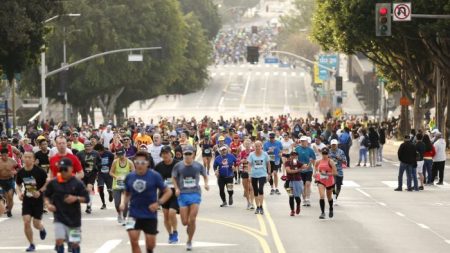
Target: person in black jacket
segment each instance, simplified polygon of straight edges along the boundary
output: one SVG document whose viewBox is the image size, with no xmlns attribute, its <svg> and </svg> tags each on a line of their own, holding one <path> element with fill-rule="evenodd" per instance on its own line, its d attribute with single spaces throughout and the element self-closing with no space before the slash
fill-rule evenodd
<svg viewBox="0 0 450 253">
<path fill-rule="evenodd" d="M 406 170 L 407 177 L 407 190 L 412 192 L 411 183 L 411 178 L 413 171 L 417 166 L 416 155 L 417 151 L 416 150 L 416 146 L 412 143 L 409 135 L 404 137 L 404 142 L 400 146 L 398 150 L 398 158 L 400 162 L 399 172 L 398 179 L 398 188 L 395 189 L 395 191 L 402 191 L 403 181 L 403 175 Z M 418 191 L 417 184 L 417 177 L 415 177 L 415 190 Z"/>
<path fill-rule="evenodd" d="M 383 158 L 383 147 L 386 142 L 386 129 L 382 124 L 378 130 L 379 140 L 379 147 L 377 153 L 377 166 L 382 166 Z"/>
<path fill-rule="evenodd" d="M 424 154 L 426 150 L 426 145 L 423 141 L 423 135 L 422 133 L 418 133 L 416 136 L 416 145 L 415 143 L 417 154 L 417 172 L 419 176 L 419 184 L 420 182 L 419 190 L 424 190 L 424 175 L 423 171 L 424 159 Z"/>
<path fill-rule="evenodd" d="M 369 151 L 369 155 L 370 167 L 375 167 L 376 165 L 377 157 L 377 153 L 379 146 L 379 136 L 374 127 L 372 126 L 370 127 L 369 128 L 369 134 L 368 134 L 370 142 Z"/>
</svg>

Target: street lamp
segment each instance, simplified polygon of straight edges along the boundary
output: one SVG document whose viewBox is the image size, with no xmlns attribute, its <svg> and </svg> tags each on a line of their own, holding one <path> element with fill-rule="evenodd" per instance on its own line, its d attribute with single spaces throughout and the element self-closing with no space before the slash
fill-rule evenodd
<svg viewBox="0 0 450 253">
<path fill-rule="evenodd" d="M 46 119 L 47 104 L 46 97 L 46 85 L 45 80 L 47 72 L 46 68 L 45 59 L 45 47 L 44 47 L 41 53 L 41 105 L 41 118 L 45 123 Z M 79 17 L 82 15 L 78 13 L 67 13 L 69 14 L 65 14 L 57 15 L 48 19 L 42 22 L 45 24 L 62 16 L 73 17 Z M 66 62 L 65 57 L 66 52 L 65 45 L 65 37 L 64 40 L 64 62 Z M 64 27 L 64 31 L 65 33 L 65 29 Z"/>
</svg>

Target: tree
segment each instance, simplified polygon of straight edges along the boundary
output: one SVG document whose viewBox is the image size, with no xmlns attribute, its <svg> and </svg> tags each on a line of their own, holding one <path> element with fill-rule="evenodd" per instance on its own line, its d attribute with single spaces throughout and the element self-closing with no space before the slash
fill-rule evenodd
<svg viewBox="0 0 450 253">
<path fill-rule="evenodd" d="M 220 17 L 218 13 L 218 9 L 216 4 L 214 4 L 212 0 L 179 0 L 180 2 L 181 8 L 184 14 L 188 14 L 192 12 L 195 16 L 196 15 L 201 24 L 200 30 L 204 29 L 206 32 L 208 40 L 212 40 L 216 36 L 221 27 L 221 21 Z"/>
</svg>

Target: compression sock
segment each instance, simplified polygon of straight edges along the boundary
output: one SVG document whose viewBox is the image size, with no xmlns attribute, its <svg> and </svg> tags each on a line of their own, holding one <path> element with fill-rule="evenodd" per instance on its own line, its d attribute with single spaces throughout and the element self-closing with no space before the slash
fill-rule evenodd
<svg viewBox="0 0 450 253">
<path fill-rule="evenodd" d="M 64 253 L 64 245 L 56 245 L 55 248 L 56 252 L 59 253 Z"/>
<path fill-rule="evenodd" d="M 325 207 L 325 200 L 324 199 L 320 199 L 320 208 L 322 213 L 324 213 Z"/>
<path fill-rule="evenodd" d="M 299 197 L 295 197 L 295 198 L 297 205 L 300 205 L 301 203 L 301 198 Z"/>
<path fill-rule="evenodd" d="M 79 246 L 75 248 L 72 248 L 72 253 L 80 253 L 81 251 Z"/>
<path fill-rule="evenodd" d="M 104 203 L 105 205 L 105 200 L 104 187 L 98 187 L 99 194 L 103 205 Z"/>
<path fill-rule="evenodd" d="M 294 211 L 294 197 L 289 197 L 289 203 L 291 211 Z"/>
<path fill-rule="evenodd" d="M 153 253 L 153 249 L 147 249 L 147 253 Z"/>
<path fill-rule="evenodd" d="M 328 201 L 330 210 L 331 212 L 333 209 L 333 199 L 332 199 Z"/>
</svg>

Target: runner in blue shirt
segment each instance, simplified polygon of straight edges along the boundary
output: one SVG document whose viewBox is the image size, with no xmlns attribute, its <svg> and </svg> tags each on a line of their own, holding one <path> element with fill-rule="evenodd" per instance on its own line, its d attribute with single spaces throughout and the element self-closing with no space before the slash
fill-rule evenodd
<svg viewBox="0 0 450 253">
<path fill-rule="evenodd" d="M 304 190 L 302 195 L 304 200 L 303 206 L 310 206 L 311 184 L 312 180 L 313 168 L 313 164 L 315 164 L 316 157 L 314 151 L 308 144 L 308 139 L 305 135 L 300 138 L 301 146 L 296 146 L 295 150 L 298 155 L 298 160 L 303 164 L 308 164 L 308 169 L 301 171 L 301 175 L 304 186 Z"/>
<path fill-rule="evenodd" d="M 281 169 L 281 158 L 282 146 L 281 142 L 275 139 L 275 133 L 270 133 L 269 136 L 269 140 L 264 143 L 263 150 L 268 154 L 270 159 L 271 169 L 269 172 L 269 183 L 271 187 L 271 191 L 270 193 L 271 195 L 275 194 L 280 195 L 280 191 L 278 189 L 278 178 L 277 173 L 279 172 L 277 171 Z"/>
<path fill-rule="evenodd" d="M 153 252 L 156 243 L 157 225 L 157 211 L 160 206 L 171 198 L 172 192 L 165 184 L 160 174 L 148 168 L 150 157 L 149 153 L 142 151 L 138 151 L 135 156 L 134 165 L 135 163 L 135 171 L 131 172 L 125 179 L 125 196 L 119 209 L 124 210 L 126 206 L 130 203 L 129 212 L 129 216 L 126 222 L 126 227 L 129 236 L 132 252 L 140 252 L 139 243 L 140 232 L 144 231 L 145 235 L 146 249 L 146 253 Z M 157 193 L 158 188 L 163 193 L 158 201 Z"/>
<path fill-rule="evenodd" d="M 270 159 L 267 153 L 263 151 L 262 143 L 259 141 L 255 141 L 255 151 L 251 153 L 247 159 L 249 164 L 251 168 L 250 177 L 251 175 L 251 181 L 253 189 L 257 208 L 256 209 L 255 214 L 264 214 L 263 208 L 264 192 L 264 185 L 267 181 L 268 173 L 270 170 Z"/>
<path fill-rule="evenodd" d="M 220 196 L 222 201 L 220 207 L 224 207 L 228 206 L 226 200 L 225 188 L 226 186 L 229 196 L 229 200 L 228 204 L 231 206 L 233 203 L 233 180 L 235 168 L 236 161 L 236 157 L 228 152 L 228 148 L 225 144 L 224 146 L 219 147 L 220 155 L 216 157 L 214 163 L 213 168 L 218 179 L 218 184 L 220 192 Z"/>
</svg>

